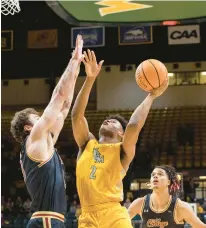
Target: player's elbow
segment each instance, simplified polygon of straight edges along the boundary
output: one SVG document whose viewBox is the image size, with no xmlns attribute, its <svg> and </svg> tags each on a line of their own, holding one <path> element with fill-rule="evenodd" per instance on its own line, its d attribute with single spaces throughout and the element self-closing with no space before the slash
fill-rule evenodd
<svg viewBox="0 0 206 228">
<path fill-rule="evenodd" d="M 68 93 L 67 93 L 63 87 L 64 86 L 59 86 L 55 88 L 56 92 L 55 91 L 55 96 L 59 99 L 67 100 Z"/>
<path fill-rule="evenodd" d="M 83 116 L 74 106 L 71 112 L 71 117 L 73 121 L 83 119 L 84 118 L 84 114 Z"/>
<path fill-rule="evenodd" d="M 127 128 L 134 132 L 139 131 L 140 131 L 143 125 L 143 121 L 136 121 L 130 120 L 130 121 L 127 126 Z"/>
<path fill-rule="evenodd" d="M 130 208 L 128 208 L 128 213 L 130 217 L 131 220 L 135 215 L 134 211 Z"/>
</svg>

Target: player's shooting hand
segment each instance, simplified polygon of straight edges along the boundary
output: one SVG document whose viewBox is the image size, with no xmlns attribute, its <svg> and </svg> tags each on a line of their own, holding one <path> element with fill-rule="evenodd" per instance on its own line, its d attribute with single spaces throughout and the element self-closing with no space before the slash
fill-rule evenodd
<svg viewBox="0 0 206 228">
<path fill-rule="evenodd" d="M 84 55 L 82 53 L 83 44 L 83 40 L 81 35 L 77 35 L 76 42 L 75 50 L 73 51 L 72 55 L 72 59 L 78 60 L 80 63 L 84 57 Z"/>
<path fill-rule="evenodd" d="M 105 60 L 100 61 L 98 65 L 97 62 L 96 57 L 94 51 L 87 50 L 87 52 L 84 51 L 84 59 L 82 60 L 85 66 L 85 70 L 87 75 L 87 77 L 92 78 L 94 78 L 95 79 L 99 73 L 101 69 L 102 65 L 104 61 Z"/>
<path fill-rule="evenodd" d="M 153 90 L 153 91 L 149 94 L 155 98 L 158 97 L 164 93 L 168 87 L 169 83 L 169 81 L 170 80 L 166 79 L 159 88 Z"/>
</svg>

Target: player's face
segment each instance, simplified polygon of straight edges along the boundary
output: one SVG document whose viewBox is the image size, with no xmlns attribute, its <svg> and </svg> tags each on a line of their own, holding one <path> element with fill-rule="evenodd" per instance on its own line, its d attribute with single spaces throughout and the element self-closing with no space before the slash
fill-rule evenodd
<svg viewBox="0 0 206 228">
<path fill-rule="evenodd" d="M 39 119 L 41 117 L 35 114 L 30 114 L 29 117 L 29 119 L 32 125 L 34 125 Z"/>
<path fill-rule="evenodd" d="M 168 178 L 167 174 L 164 169 L 159 168 L 155 168 L 152 173 L 151 176 L 150 182 L 152 190 L 153 189 L 164 189 L 169 187 L 167 186 L 171 183 L 170 182 Z"/>
<path fill-rule="evenodd" d="M 30 124 L 29 125 L 25 125 L 24 128 L 24 130 L 29 131 L 31 131 L 33 126 L 36 124 L 40 117 L 41 116 L 39 116 L 35 114 L 30 114 L 29 117 Z"/>
<path fill-rule="evenodd" d="M 106 120 L 102 123 L 102 124 L 100 128 L 100 133 L 103 129 L 103 131 L 111 132 L 115 134 L 115 133 L 118 134 L 118 133 L 123 134 L 123 129 L 121 124 L 118 120 L 114 119 L 108 119 Z"/>
</svg>

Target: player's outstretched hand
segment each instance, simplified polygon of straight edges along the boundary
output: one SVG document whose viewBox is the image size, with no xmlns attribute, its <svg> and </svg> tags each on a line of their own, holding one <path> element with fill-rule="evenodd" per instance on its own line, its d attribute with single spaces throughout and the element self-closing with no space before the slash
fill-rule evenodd
<svg viewBox="0 0 206 228">
<path fill-rule="evenodd" d="M 87 53 L 85 50 L 84 53 L 84 59 L 82 60 L 85 66 L 85 70 L 87 75 L 87 77 L 92 78 L 94 78 L 95 79 L 99 73 L 101 69 L 102 65 L 104 61 L 105 60 L 100 61 L 98 65 L 97 62 L 96 57 L 94 51 L 90 51 L 88 48 Z"/>
<path fill-rule="evenodd" d="M 154 98 L 158 97 L 164 93 L 168 87 L 169 83 L 169 81 L 167 78 L 159 88 L 155 89 L 150 93 Z"/>
<path fill-rule="evenodd" d="M 82 60 L 84 57 L 83 53 L 82 55 L 83 44 L 83 40 L 81 35 L 77 35 L 76 42 L 75 50 L 73 51 L 72 55 L 72 59 L 79 60 L 77 61 L 82 61 Z"/>
</svg>

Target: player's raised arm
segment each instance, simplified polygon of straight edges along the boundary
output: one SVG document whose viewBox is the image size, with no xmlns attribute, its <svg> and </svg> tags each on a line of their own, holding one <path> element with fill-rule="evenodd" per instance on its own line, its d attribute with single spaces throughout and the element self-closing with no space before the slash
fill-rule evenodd
<svg viewBox="0 0 206 228">
<path fill-rule="evenodd" d="M 188 224 L 192 226 L 192 228 L 206 228 L 206 224 L 205 224 L 197 217 L 192 209 L 188 204 L 189 203 L 184 202 L 180 200 L 179 200 L 177 209 L 176 213 L 177 213 L 176 217 L 180 219 L 180 221 L 184 221 L 188 223 Z"/>
<path fill-rule="evenodd" d="M 77 97 L 73 107 L 72 114 L 72 125 L 74 137 L 79 147 L 80 148 L 81 148 L 88 142 L 91 137 L 94 137 L 89 133 L 89 129 L 85 116 L 85 112 L 88 102 L 90 93 L 93 85 L 96 79 L 96 78 L 100 71 L 103 63 L 103 61 L 101 61 L 98 65 L 97 63 L 95 53 L 92 51 L 88 50 L 86 54 L 86 52 L 84 52 L 85 57 L 83 61 L 85 66 L 85 70 L 87 75 L 86 79 Z"/>
<path fill-rule="evenodd" d="M 48 105 L 44 111 L 38 122 L 35 125 L 32 130 L 30 135 L 31 140 L 35 140 L 41 137 L 46 133 L 51 132 L 52 128 L 58 117 L 64 107 L 65 102 L 67 102 L 67 108 L 69 109 L 73 98 L 74 88 L 76 80 L 76 72 L 77 70 L 82 57 L 82 50 L 83 42 L 82 38 L 79 34 L 77 37 L 76 47 L 76 51 L 75 55 L 73 55 L 67 67 L 54 90 L 53 95 Z M 62 127 L 58 130 L 59 131 L 60 131 Z"/>
<path fill-rule="evenodd" d="M 135 154 L 135 146 L 138 139 L 139 134 L 142 128 L 143 127 L 147 117 L 150 109 L 155 98 L 159 96 L 167 89 L 168 85 L 168 80 L 166 80 L 161 86 L 150 93 L 145 99 L 136 109 L 132 115 L 130 119 L 124 134 L 123 141 L 123 148 L 126 156 L 125 157 L 125 162 L 129 164 L 132 160 Z"/>
<path fill-rule="evenodd" d="M 62 129 L 64 124 L 64 122 L 69 113 L 73 98 L 76 81 L 80 71 L 80 67 L 81 61 L 79 61 L 76 71 L 74 81 L 73 81 L 70 83 L 68 96 L 64 103 L 61 111 L 53 125 L 50 132 L 53 134 L 53 143 L 55 144 Z M 73 50 L 71 61 L 74 59 L 79 58 L 77 55 L 81 55 L 79 54 L 82 53 L 83 40 L 81 39 L 77 39 L 76 42 L 76 46 L 74 52 Z M 52 97 L 55 95 L 56 91 L 55 89 L 52 95 Z M 83 59 L 83 54 L 82 57 Z"/>
<path fill-rule="evenodd" d="M 145 197 L 141 197 L 143 198 L 139 198 L 133 201 L 130 206 L 129 205 L 128 212 L 129 214 L 131 219 L 137 215 L 137 214 L 141 215 L 142 212 L 141 211 L 142 207 Z"/>
</svg>

